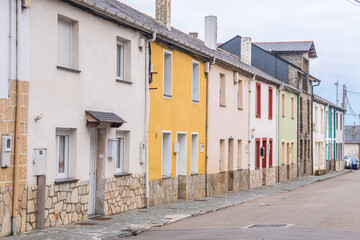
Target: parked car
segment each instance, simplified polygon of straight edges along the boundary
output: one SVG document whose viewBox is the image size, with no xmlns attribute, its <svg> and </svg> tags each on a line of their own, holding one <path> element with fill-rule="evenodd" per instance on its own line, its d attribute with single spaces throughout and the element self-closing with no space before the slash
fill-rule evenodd
<svg viewBox="0 0 360 240">
<path fill-rule="evenodd" d="M 352 162 L 351 167 L 352 169 L 357 170 L 359 169 L 359 160 L 355 158 L 352 158 Z"/>
<path fill-rule="evenodd" d="M 346 169 L 350 169 L 352 164 L 350 163 L 352 163 L 351 158 L 349 155 L 345 155 L 344 158 L 344 168 Z"/>
</svg>

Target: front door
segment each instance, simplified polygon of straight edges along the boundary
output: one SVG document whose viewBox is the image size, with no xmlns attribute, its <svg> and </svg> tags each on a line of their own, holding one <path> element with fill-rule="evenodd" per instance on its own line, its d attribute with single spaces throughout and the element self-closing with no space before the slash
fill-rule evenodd
<svg viewBox="0 0 360 240">
<path fill-rule="evenodd" d="M 262 160 L 262 184 L 265 185 L 266 185 L 267 169 L 267 139 L 263 139 L 263 141 L 262 146 L 264 150 Z"/>
<path fill-rule="evenodd" d="M 95 214 L 95 206 L 96 186 L 96 166 L 97 146 L 97 129 L 95 128 L 91 128 L 90 131 L 90 158 L 89 179 L 89 201 L 88 214 L 91 215 Z"/>
<path fill-rule="evenodd" d="M 177 155 L 177 159 L 178 173 L 177 171 L 178 179 L 178 199 L 186 199 L 187 175 L 187 134 L 183 133 L 178 133 L 177 138 L 178 147 L 179 147 Z"/>
</svg>

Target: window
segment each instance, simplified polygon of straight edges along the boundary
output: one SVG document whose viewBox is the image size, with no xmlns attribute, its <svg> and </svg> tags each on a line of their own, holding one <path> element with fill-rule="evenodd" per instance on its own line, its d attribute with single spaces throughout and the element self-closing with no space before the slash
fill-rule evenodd
<svg viewBox="0 0 360 240">
<path fill-rule="evenodd" d="M 343 116 L 344 115 L 340 114 L 340 130 L 343 130 Z"/>
<path fill-rule="evenodd" d="M 77 52 L 78 46 L 78 26 L 77 22 L 71 20 L 66 17 L 58 16 L 58 47 L 57 51 L 58 55 L 58 67 L 71 68 L 73 69 L 78 68 L 77 63 L 78 56 Z"/>
<path fill-rule="evenodd" d="M 225 107 L 226 105 L 226 97 L 225 80 L 225 76 L 224 74 L 220 74 L 220 106 Z"/>
<path fill-rule="evenodd" d="M 306 132 L 310 133 L 311 125 L 310 117 L 311 115 L 311 107 L 310 100 L 307 100 L 307 129 L 308 131 Z"/>
<path fill-rule="evenodd" d="M 324 132 L 324 110 L 325 109 L 321 108 L 321 112 L 320 116 L 321 118 L 320 123 L 321 121 L 321 127 L 320 125 L 321 129 L 321 132 Z"/>
<path fill-rule="evenodd" d="M 256 83 L 256 116 L 257 118 L 261 118 L 261 85 L 260 83 Z"/>
<path fill-rule="evenodd" d="M 285 95 L 283 92 L 282 97 L 282 117 L 285 117 Z"/>
<path fill-rule="evenodd" d="M 239 110 L 243 109 L 243 81 L 239 79 L 238 84 L 238 109 L 241 109 Z"/>
<path fill-rule="evenodd" d="M 308 79 L 305 75 L 302 79 L 303 89 L 302 90 L 306 92 L 308 91 Z"/>
<path fill-rule="evenodd" d="M 163 132 L 162 141 L 162 175 L 163 177 L 167 177 L 171 176 L 171 144 L 171 132 Z"/>
<path fill-rule="evenodd" d="M 224 167 L 225 161 L 225 141 L 226 140 L 222 139 L 220 141 L 220 153 L 219 166 L 219 170 L 222 171 L 226 168 Z"/>
<path fill-rule="evenodd" d="M 69 145 L 70 139 L 70 130 L 58 130 L 56 133 L 56 178 L 59 179 L 64 179 L 69 178 L 69 156 L 70 152 L 69 148 L 70 144 Z"/>
<path fill-rule="evenodd" d="M 117 45 L 117 66 L 116 64 L 117 70 L 117 76 L 116 74 L 117 80 L 121 80 L 124 81 L 125 79 L 125 51 L 124 44 L 120 42 L 118 42 Z"/>
<path fill-rule="evenodd" d="M 300 97 L 300 108 L 299 106 L 300 110 L 300 119 L 299 117 L 300 123 L 300 132 L 303 133 L 303 121 L 304 123 L 303 119 L 304 121 L 303 116 L 303 99 L 304 98 Z"/>
<path fill-rule="evenodd" d="M 314 114 L 314 130 L 316 133 L 317 129 L 317 122 L 318 108 L 319 107 L 315 106 L 315 110 L 313 114 Z"/>
<path fill-rule="evenodd" d="M 273 139 L 269 139 L 269 167 L 272 167 L 273 165 Z"/>
<path fill-rule="evenodd" d="M 307 59 L 303 58 L 303 66 L 302 70 L 307 73 L 309 73 L 309 61 Z"/>
<path fill-rule="evenodd" d="M 118 173 L 124 173 L 125 171 L 125 134 L 123 133 L 119 133 L 117 136 L 116 140 L 117 150 L 115 165 L 115 172 Z"/>
<path fill-rule="evenodd" d="M 295 104 L 294 97 L 291 97 L 291 118 L 294 119 L 295 117 Z"/>
<path fill-rule="evenodd" d="M 173 57 L 171 52 L 164 50 L 164 64 L 163 89 L 163 95 L 166 97 L 172 97 L 172 71 Z"/>
<path fill-rule="evenodd" d="M 338 118 L 338 114 L 336 111 L 336 121 L 335 119 L 336 123 L 335 122 L 336 125 L 336 130 L 339 130 L 339 123 Z"/>
<path fill-rule="evenodd" d="M 255 169 L 260 169 L 260 147 L 261 149 L 260 144 L 260 139 L 258 138 L 256 139 L 255 152 Z"/>
<path fill-rule="evenodd" d="M 270 87 L 268 89 L 268 105 L 269 103 L 268 110 L 268 118 L 271 119 L 272 119 L 273 113 L 273 89 L 274 88 Z"/>
<path fill-rule="evenodd" d="M 192 101 L 195 102 L 199 102 L 199 92 L 200 74 L 200 64 L 197 62 L 193 61 L 192 66 Z"/>
<path fill-rule="evenodd" d="M 266 159 L 267 155 L 267 140 L 265 137 L 263 140 L 262 146 L 264 150 L 264 156 L 262 156 L 262 168 L 267 168 L 267 157 Z"/>
<path fill-rule="evenodd" d="M 242 169 L 242 140 L 238 140 L 238 145 L 237 160 L 237 167 L 238 169 Z"/>
<path fill-rule="evenodd" d="M 199 151 L 199 140 L 198 133 L 192 133 L 191 136 L 191 173 L 194 174 L 198 173 L 198 169 Z"/>
</svg>

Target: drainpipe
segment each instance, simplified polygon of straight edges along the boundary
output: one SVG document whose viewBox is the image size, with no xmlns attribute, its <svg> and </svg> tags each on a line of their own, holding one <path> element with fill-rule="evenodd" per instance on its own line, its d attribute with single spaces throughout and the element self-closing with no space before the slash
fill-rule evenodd
<svg viewBox="0 0 360 240">
<path fill-rule="evenodd" d="M 251 82 L 255 80 L 256 79 L 256 75 L 255 73 L 251 79 L 249 79 L 248 90 L 248 107 L 249 111 L 248 118 L 248 127 L 249 131 L 248 140 L 248 173 L 249 179 L 248 188 L 251 189 L 251 163 L 250 165 L 251 157 L 251 131 L 252 133 L 250 121 L 251 107 Z"/>
<path fill-rule="evenodd" d="M 312 91 L 311 95 L 312 93 L 311 110 L 310 109 L 311 117 L 311 144 L 312 148 L 311 155 L 311 164 L 313 170 L 314 168 L 314 161 L 313 156 L 314 158 L 313 150 L 314 150 L 313 133 L 313 113 L 312 115 L 313 109 L 314 93 L 314 87 L 316 87 L 320 85 L 320 81 L 318 81 L 316 85 L 312 85 Z M 314 175 L 314 171 L 312 171 L 312 175 Z"/>
<path fill-rule="evenodd" d="M 21 106 L 21 85 L 19 81 L 19 58 L 20 26 L 21 5 L 21 0 L 17 0 L 16 3 L 16 105 L 15 128 L 15 147 L 14 145 L 15 151 L 14 165 L 13 180 L 13 198 L 12 221 L 12 233 L 17 236 L 17 229 L 18 207 L 18 200 L 19 178 L 19 166 L 20 144 L 20 124 L 21 112 L 20 114 Z"/>
<path fill-rule="evenodd" d="M 9 0 L 9 72 L 8 89 L 10 94 L 11 80 L 12 61 L 12 53 L 11 49 L 12 45 L 12 1 L 14 0 Z"/>
<path fill-rule="evenodd" d="M 300 107 L 299 109 L 300 99 L 300 93 L 298 93 L 297 96 L 297 105 L 296 103 L 297 111 L 297 178 L 299 178 L 299 174 L 300 158 L 300 141 L 299 143 L 300 136 L 299 125 L 300 127 L 299 111 Z"/>
<path fill-rule="evenodd" d="M 145 58 L 146 62 L 145 71 L 146 76 L 145 79 L 145 136 L 146 152 L 145 156 L 146 178 L 146 207 L 148 208 L 150 207 L 149 200 L 149 158 L 148 154 L 149 146 L 148 148 L 149 131 L 149 127 L 150 105 L 149 85 L 150 60 L 150 56 L 149 49 L 150 43 L 155 41 L 157 36 L 157 32 L 154 32 L 151 39 L 146 40 L 146 45 Z"/>
</svg>

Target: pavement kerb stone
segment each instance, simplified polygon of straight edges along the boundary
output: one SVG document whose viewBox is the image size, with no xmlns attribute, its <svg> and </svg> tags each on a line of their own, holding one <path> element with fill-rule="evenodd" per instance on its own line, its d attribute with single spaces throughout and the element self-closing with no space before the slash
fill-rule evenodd
<svg viewBox="0 0 360 240">
<path fill-rule="evenodd" d="M 352 171 L 348 170 L 343 171 L 330 173 L 326 175 L 305 177 L 280 183 L 270 186 L 263 187 L 256 189 L 234 192 L 222 195 L 194 200 L 164 205 L 148 209 L 141 209 L 110 216 L 111 220 L 104 222 L 97 222 L 93 220 L 84 221 L 98 224 L 90 227 L 86 226 L 81 226 L 74 224 L 51 228 L 24 233 L 15 237 L 9 237 L 5 240 L 19 239 L 34 240 L 42 240 L 49 239 L 56 240 L 79 239 L 113 240 L 137 235 L 153 228 L 162 226 L 179 221 L 184 219 L 193 217 L 239 205 L 273 195 L 290 191 L 308 185 L 335 177 Z"/>
</svg>

